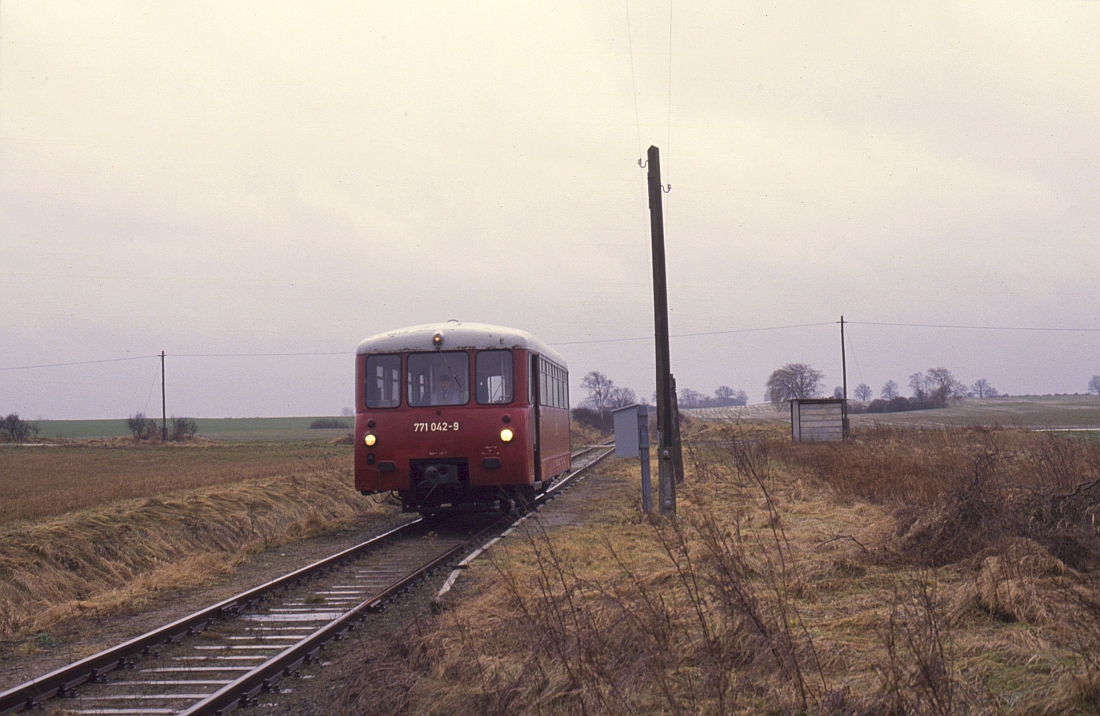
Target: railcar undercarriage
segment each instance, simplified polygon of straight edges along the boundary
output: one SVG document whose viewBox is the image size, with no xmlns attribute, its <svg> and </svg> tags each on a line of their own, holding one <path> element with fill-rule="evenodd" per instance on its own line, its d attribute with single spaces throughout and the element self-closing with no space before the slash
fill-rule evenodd
<svg viewBox="0 0 1100 716">
<path fill-rule="evenodd" d="M 530 485 L 503 485 L 480 487 L 470 487 L 468 461 L 463 458 L 410 460 L 410 489 L 396 491 L 397 496 L 401 499 L 403 512 L 430 515 L 448 512 L 487 512 L 520 513 L 525 511 L 528 504 L 533 501 L 536 494 L 550 485 L 551 480 Z"/>
</svg>

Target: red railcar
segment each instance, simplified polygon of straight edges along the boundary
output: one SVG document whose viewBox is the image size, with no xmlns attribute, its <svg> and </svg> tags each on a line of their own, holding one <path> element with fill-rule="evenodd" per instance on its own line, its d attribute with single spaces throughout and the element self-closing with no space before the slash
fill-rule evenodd
<svg viewBox="0 0 1100 716">
<path fill-rule="evenodd" d="M 401 497 L 404 511 L 428 514 L 450 510 L 508 509 L 528 501 L 570 467 L 568 371 L 562 356 L 526 331 L 488 325 L 453 321 L 400 329 L 368 338 L 357 347 L 356 376 L 355 485 L 364 494 L 394 491 Z"/>
</svg>

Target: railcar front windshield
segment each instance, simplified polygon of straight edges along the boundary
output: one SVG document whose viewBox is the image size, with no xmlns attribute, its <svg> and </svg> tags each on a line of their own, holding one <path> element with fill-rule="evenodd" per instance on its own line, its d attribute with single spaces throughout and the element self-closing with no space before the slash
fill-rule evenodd
<svg viewBox="0 0 1100 716">
<path fill-rule="evenodd" d="M 386 408 L 393 408 L 400 405 L 400 381 L 401 361 L 399 355 L 372 355 L 367 357 L 366 366 L 366 375 L 365 398 L 366 406 L 371 409 Z"/>
<path fill-rule="evenodd" d="M 511 403 L 513 399 L 513 357 L 511 352 L 506 350 L 480 351 L 476 356 L 476 399 L 479 404 L 504 404 Z"/>
<path fill-rule="evenodd" d="M 416 353 L 408 355 L 407 364 L 407 400 L 409 406 L 414 407 L 449 405 L 463 405 L 469 402 L 469 357 L 467 353 L 459 351 Z"/>
</svg>

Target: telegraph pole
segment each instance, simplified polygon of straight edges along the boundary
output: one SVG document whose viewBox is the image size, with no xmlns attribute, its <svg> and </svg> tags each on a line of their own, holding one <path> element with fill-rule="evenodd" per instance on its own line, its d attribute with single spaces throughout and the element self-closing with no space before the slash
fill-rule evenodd
<svg viewBox="0 0 1100 716">
<path fill-rule="evenodd" d="M 842 414 L 842 433 L 845 440 L 849 435 L 849 425 L 847 395 L 846 364 L 844 329 L 845 320 L 842 314 L 840 321 L 840 328 L 842 356 L 842 381 L 843 391 Z"/>
<path fill-rule="evenodd" d="M 673 465 L 675 429 L 672 400 L 672 381 L 670 371 L 670 358 L 662 198 L 664 189 L 661 180 L 658 147 L 650 146 L 647 153 L 649 204 L 651 220 L 651 239 L 653 271 L 657 402 L 658 434 L 658 454 L 659 508 L 662 515 L 676 514 L 675 474 Z"/>
<path fill-rule="evenodd" d="M 166 411 L 165 366 L 165 353 L 162 349 L 161 357 L 162 391 L 162 441 L 167 443 Z"/>
<path fill-rule="evenodd" d="M 672 415 L 673 437 L 671 441 L 673 469 L 676 484 L 682 484 L 684 480 L 684 474 L 680 425 L 680 414 L 678 406 L 678 391 L 675 376 L 670 373 L 670 401 L 672 408 Z"/>
</svg>

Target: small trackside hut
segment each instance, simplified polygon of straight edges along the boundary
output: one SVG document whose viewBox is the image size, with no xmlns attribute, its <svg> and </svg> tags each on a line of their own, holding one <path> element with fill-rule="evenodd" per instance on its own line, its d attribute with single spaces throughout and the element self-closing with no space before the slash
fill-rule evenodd
<svg viewBox="0 0 1100 716">
<path fill-rule="evenodd" d="M 355 486 L 363 495 L 392 491 L 401 498 L 403 511 L 430 514 L 446 511 L 512 510 L 527 503 L 570 467 L 568 369 L 562 356 L 526 331 L 484 324 L 451 322 L 410 327 L 376 335 L 359 343 L 356 358 Z"/>
<path fill-rule="evenodd" d="M 843 399 L 828 398 L 826 399 L 794 399 L 790 400 L 792 437 L 795 442 L 839 441 L 844 439 Z"/>
</svg>

